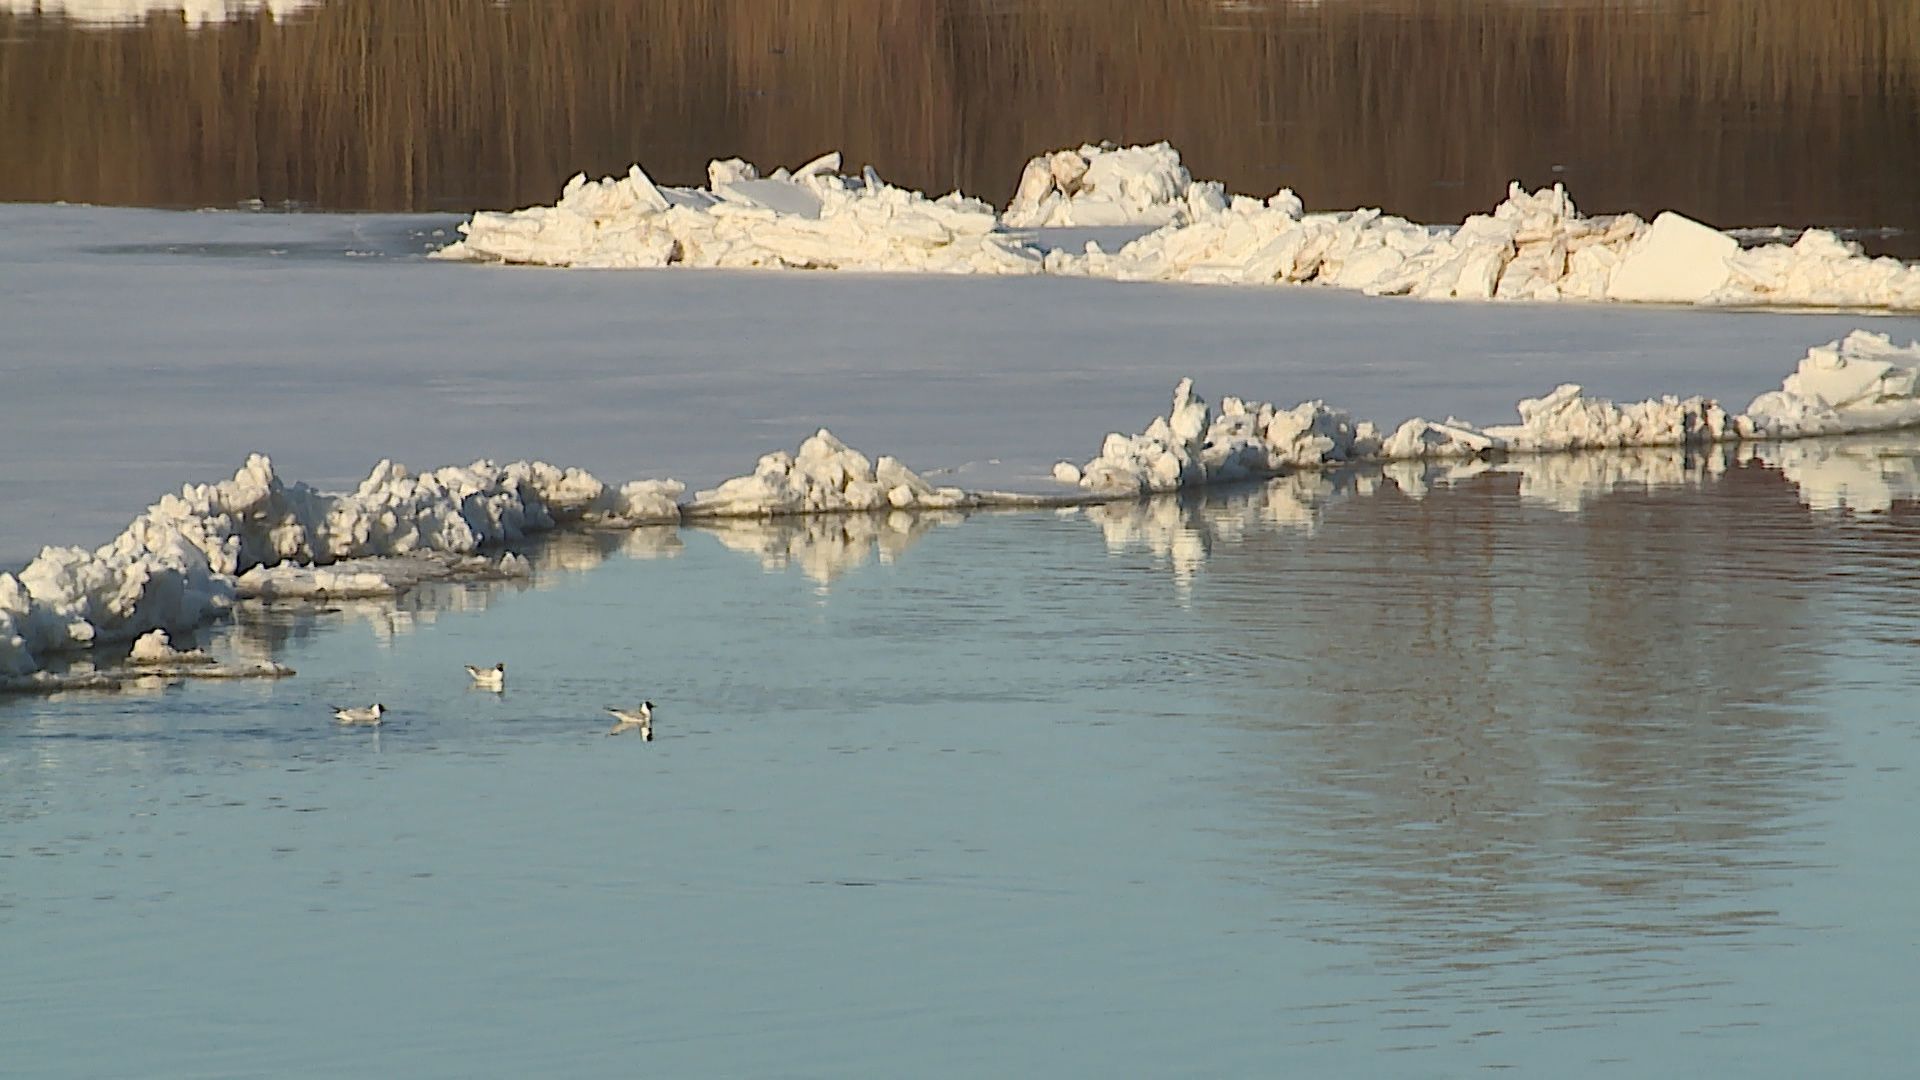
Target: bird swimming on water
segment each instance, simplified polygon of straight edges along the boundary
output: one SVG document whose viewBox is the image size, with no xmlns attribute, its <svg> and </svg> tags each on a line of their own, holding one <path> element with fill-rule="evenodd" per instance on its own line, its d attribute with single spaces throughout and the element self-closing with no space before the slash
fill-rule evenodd
<svg viewBox="0 0 1920 1080">
<path fill-rule="evenodd" d="M 382 704 L 376 703 L 364 708 L 349 708 L 331 707 L 338 723 L 348 726 L 366 726 L 377 727 L 382 724 L 382 718 L 386 710 Z"/>
<path fill-rule="evenodd" d="M 643 701 L 637 710 L 624 710 L 607 706 L 606 711 L 615 717 L 618 723 L 606 733 L 610 736 L 621 734 L 628 731 L 637 731 L 643 741 L 653 741 L 653 735 L 651 723 L 654 707 L 651 701 Z"/>
<path fill-rule="evenodd" d="M 466 664 L 465 669 L 477 687 L 498 692 L 504 689 L 505 675 L 505 666 L 502 661 L 489 668 L 479 668 Z"/>
</svg>

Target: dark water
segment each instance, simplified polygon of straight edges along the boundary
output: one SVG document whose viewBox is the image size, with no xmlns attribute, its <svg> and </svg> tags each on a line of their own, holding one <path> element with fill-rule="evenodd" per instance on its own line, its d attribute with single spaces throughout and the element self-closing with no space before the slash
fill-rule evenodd
<svg viewBox="0 0 1920 1080">
<path fill-rule="evenodd" d="M 0 1057 L 29 1076 L 386 1075 L 1180 1075 L 1451 1076 L 1500 1067 L 1528 1076 L 1894 1076 L 1910 1064 L 1920 727 L 1913 718 L 1918 472 L 1912 442 L 1794 447 L 1778 457 L 1590 456 L 1435 484 L 1431 472 L 1298 477 L 1238 491 L 1064 513 L 838 519 L 561 538 L 537 551 L 534 586 L 430 586 L 401 601 L 242 613 L 212 646 L 292 662 L 294 680 L 0 702 Z M 607 738 L 600 706 L 646 693 L 663 704 L 656 743 Z M 332 699 L 385 701 L 396 711 L 381 733 L 333 728 L 324 707 Z M 505 696 L 472 692 L 461 663 L 509 661 Z M 1842 486 L 1871 504 L 1826 509 Z"/>
<path fill-rule="evenodd" d="M 1234 4 L 1179 0 L 648 0 L 336 0 L 277 21 L 263 15 L 196 30 L 168 17 L 112 28 L 0 13 L 0 199 L 203 206 L 257 199 L 335 209 L 469 209 L 550 202 L 570 174 L 615 172 L 638 160 L 664 181 L 695 183 L 715 155 L 796 164 L 832 147 L 906 185 L 1005 200 L 1030 154 L 1086 140 L 1173 141 L 1196 174 L 1254 194 L 1292 185 L 1313 208 L 1376 205 L 1421 221 L 1458 221 L 1499 201 L 1510 178 L 1536 186 L 1564 180 L 1587 211 L 1677 209 L 1722 227 L 1782 224 L 1859 228 L 1872 249 L 1910 253 L 1920 214 L 1911 179 L 1920 163 L 1920 9 L 1905 0 L 1527 3 L 1492 0 Z"/>
</svg>

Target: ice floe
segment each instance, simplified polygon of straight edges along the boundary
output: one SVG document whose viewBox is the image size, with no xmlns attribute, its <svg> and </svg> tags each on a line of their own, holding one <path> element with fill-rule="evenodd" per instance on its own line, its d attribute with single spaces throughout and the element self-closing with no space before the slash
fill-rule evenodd
<svg viewBox="0 0 1920 1080">
<path fill-rule="evenodd" d="M 1192 379 L 1180 380 L 1168 415 L 1155 418 L 1142 434 L 1108 434 L 1100 455 L 1080 468 L 1066 461 L 1055 466 L 1054 475 L 1094 491 L 1118 494 L 1145 494 L 1240 480 L 1377 456 L 1381 442 L 1374 426 L 1315 400 L 1284 410 L 1269 404 L 1249 404 L 1237 398 L 1225 398 L 1218 415 L 1194 392 Z"/>
<path fill-rule="evenodd" d="M 572 179 L 556 205 L 508 213 L 478 212 L 460 228 L 465 238 L 435 254 L 450 259 L 576 267 L 698 266 L 1083 276 L 1118 280 L 1257 285 L 1310 284 L 1431 299 L 1569 301 L 1920 310 L 1920 268 L 1889 258 L 1867 258 L 1859 245 L 1822 229 L 1807 229 L 1793 242 L 1743 246 L 1740 238 L 1670 211 L 1647 221 L 1634 214 L 1583 216 L 1561 184 L 1529 192 L 1516 182 L 1500 204 L 1457 225 L 1422 225 L 1372 209 L 1309 213 L 1291 189 L 1263 198 L 1227 194 L 1218 182 L 1193 180 L 1176 150 L 1164 142 L 1148 146 L 1086 145 L 1039 155 L 1028 163 L 1006 213 L 956 193 L 934 199 L 883 183 L 869 168 L 860 178 L 840 175 L 838 154 L 764 177 L 736 158 L 711 163 L 707 188 L 660 188 L 636 164 L 624 178 Z M 1115 251 L 1043 250 L 1012 229 L 1158 225 Z"/>
<path fill-rule="evenodd" d="M 198 27 L 228 21 L 253 12 L 265 11 L 278 17 L 315 6 L 320 0 L 0 0 L 0 9 L 31 14 L 37 10 L 42 15 L 90 23 L 126 23 L 143 21 L 152 13 L 176 13 L 190 26 Z"/>
<path fill-rule="evenodd" d="M 470 568 L 462 560 L 486 546 L 513 541 L 570 522 L 636 522 L 678 518 L 672 499 L 683 488 L 668 480 L 611 488 L 583 471 L 528 461 L 501 466 L 487 461 L 415 475 L 402 466 L 383 460 L 354 493 L 330 494 L 280 479 L 265 456 L 255 455 L 227 482 L 185 486 L 139 515 L 115 540 L 91 552 L 77 547 L 48 547 L 18 574 L 0 574 L 0 674 L 21 675 L 38 669 L 45 654 L 134 639 L 156 629 L 186 631 L 230 609 L 236 599 L 251 596 L 388 593 L 431 574 L 456 574 Z M 514 573 L 513 564 L 478 560 L 490 574 Z M 387 559 L 343 568 L 341 562 Z M 395 563 L 392 556 L 418 556 Z"/>
<path fill-rule="evenodd" d="M 0 693 L 52 694 L 80 690 L 158 689 L 188 679 L 232 680 L 285 678 L 296 674 L 290 667 L 268 660 L 224 660 L 199 649 L 178 650 L 165 630 L 156 629 L 136 639 L 123 667 L 99 667 L 86 658 L 58 670 L 36 670 L 21 672 L 0 672 Z"/>
<path fill-rule="evenodd" d="M 935 199 L 884 183 L 869 167 L 859 178 L 839 175 L 840 155 L 833 152 L 791 173 L 781 168 L 766 178 L 738 158 L 711 163 L 707 188 L 660 188 L 635 164 L 624 177 L 590 181 L 582 174 L 570 180 L 556 205 L 503 213 L 480 212 L 459 227 L 465 238 L 436 253 L 441 258 L 504 263 L 597 268 L 694 267 L 780 268 L 983 274 L 1031 274 L 1042 270 L 1042 256 L 1002 230 L 997 213 L 987 204 L 955 194 Z"/>
<path fill-rule="evenodd" d="M 55 695 L 72 691 L 156 690 L 186 680 L 240 680 L 289 678 L 297 674 L 291 667 L 271 661 L 215 662 L 204 663 L 135 665 L 116 669 L 98 669 L 84 665 L 61 671 L 37 670 L 22 674 L 0 674 L 0 693 Z"/>
<path fill-rule="evenodd" d="M 157 665 L 210 664 L 214 662 L 212 657 L 200 650 L 181 651 L 174 648 L 168 633 L 165 629 L 156 629 L 136 639 L 130 652 L 129 662 L 139 665 Z"/>
<path fill-rule="evenodd" d="M 892 457 L 868 458 L 822 429 L 792 452 L 766 454 L 754 471 L 680 503 L 686 486 L 674 480 L 640 480 L 614 488 L 586 472 L 537 462 L 477 463 L 417 473 L 383 460 L 353 493 L 327 493 L 279 478 L 267 457 L 255 455 L 227 482 L 187 486 L 144 511 L 117 539 L 92 552 L 77 547 L 47 548 L 17 575 L 0 573 L 0 676 L 27 676 L 43 668 L 49 655 L 138 638 L 140 654 L 178 667 L 183 662 L 163 651 L 169 638 L 228 612 L 238 601 L 343 600 L 394 597 L 428 581 L 526 578 L 530 566 L 513 552 L 496 560 L 483 550 L 569 525 L 633 528 L 635 544 L 678 545 L 647 526 L 679 523 L 684 516 L 714 520 L 848 512 L 951 511 L 980 501 L 958 488 L 934 486 Z M 808 542 L 803 564 L 830 578 L 832 564 L 908 543 L 921 527 L 882 516 L 874 522 L 843 525 L 841 544 Z"/>
<path fill-rule="evenodd" d="M 1889 335 L 1856 330 L 1843 339 L 1812 348 L 1779 390 L 1760 395 L 1749 406 L 1746 420 L 1750 434 L 1764 438 L 1782 438 L 1892 430 L 1920 423 L 1920 342 L 1903 347 L 1893 345 Z"/>
<path fill-rule="evenodd" d="M 698 491 L 682 509 L 684 517 L 758 517 L 850 511 L 929 509 L 944 510 L 972 505 L 977 501 L 962 489 L 933 486 L 892 457 L 883 456 L 875 462 L 844 444 L 824 428 L 802 442 L 795 453 L 777 452 L 762 456 L 752 474 L 731 479 L 711 490 Z"/>
<path fill-rule="evenodd" d="M 1736 237 L 1669 211 L 1647 223 L 1634 214 L 1583 216 L 1562 185 L 1530 192 L 1513 183 L 1504 202 L 1456 227 L 1424 226 L 1371 209 L 1306 214 L 1297 195 L 1285 190 L 1269 199 L 1189 200 L 1186 214 L 1114 252 L 1049 256 L 1049 270 L 1113 279 L 1245 284 L 1323 284 L 1378 295 L 1402 295 L 1431 299 L 1643 302 L 1698 305 L 1837 306 L 1907 310 L 1920 308 L 1920 269 L 1890 258 L 1867 258 L 1860 247 L 1825 230 L 1809 229 L 1794 243 L 1743 248 Z"/>
<path fill-rule="evenodd" d="M 1579 385 L 1565 383 L 1543 396 L 1518 402 L 1519 423 L 1483 427 L 1452 417 L 1440 422 L 1414 417 L 1383 438 L 1373 424 L 1314 400 L 1288 409 L 1226 397 L 1217 414 L 1185 378 L 1176 386 L 1169 411 L 1136 435 L 1108 434 L 1099 455 L 1083 465 L 1063 461 L 1054 467 L 1054 478 L 1095 492 L 1128 495 L 1163 492 L 1356 462 L 1476 459 L 1491 455 L 1556 454 L 1582 450 L 1693 446 L 1889 430 L 1920 425 L 1920 343 L 1894 347 L 1887 335 L 1856 331 L 1843 339 L 1812 348 L 1779 390 L 1758 396 L 1745 413 L 1731 414 L 1711 398 L 1667 396 L 1623 405 L 1585 394 Z"/>
<path fill-rule="evenodd" d="M 1093 227 L 1140 224 L 1160 226 L 1188 219 L 1190 204 L 1218 210 L 1226 205 L 1225 189 L 1217 182 L 1195 182 L 1182 163 L 1179 152 L 1164 141 L 1150 146 L 1085 145 L 1038 156 L 1027 163 L 1015 194 L 1002 220 L 1014 228 Z"/>
<path fill-rule="evenodd" d="M 425 582 L 450 580 L 485 581 L 528 577 L 532 571 L 526 558 L 510 552 L 496 561 L 485 556 L 432 553 L 354 559 L 325 566 L 284 563 L 272 566 L 256 566 L 236 578 L 236 597 L 243 600 L 342 600 L 393 596 L 410 591 Z"/>
<path fill-rule="evenodd" d="M 1736 420 L 1714 401 L 1700 397 L 1667 397 L 1620 405 L 1603 398 L 1588 397 L 1577 384 L 1563 384 L 1542 397 L 1519 401 L 1520 423 L 1479 428 L 1453 417 L 1439 423 L 1419 418 L 1408 420 L 1381 444 L 1380 457 L 1390 460 L 1477 456 L 1491 451 L 1535 454 L 1613 448 L 1699 445 L 1724 441 L 1737 436 Z"/>
</svg>

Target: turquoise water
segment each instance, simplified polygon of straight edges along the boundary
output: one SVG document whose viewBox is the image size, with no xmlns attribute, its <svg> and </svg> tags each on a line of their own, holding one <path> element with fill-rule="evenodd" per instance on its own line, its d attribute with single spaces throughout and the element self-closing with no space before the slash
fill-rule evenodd
<svg viewBox="0 0 1920 1080">
<path fill-rule="evenodd" d="M 1916 802 L 1920 517 L 1904 498 L 1884 513 L 1814 508 L 1781 470 L 1751 462 L 1717 474 L 1680 463 L 1663 481 L 1562 489 L 1493 473 L 1426 492 L 1359 475 L 1092 511 L 838 521 L 565 538 L 539 551 L 533 585 L 429 586 L 398 603 L 244 612 L 210 644 L 292 663 L 295 680 L 0 702 L 0 1071 L 37 1076 L 1024 1075 L 1455 1075 L 1504 1066 L 1531 1075 L 1895 1075 L 1914 1054 Z M 657 701 L 657 742 L 607 738 L 602 705 Z M 380 700 L 395 710 L 384 732 L 336 730 L 325 706 Z M 509 663 L 504 697 L 468 690 L 462 663 Z"/>
</svg>

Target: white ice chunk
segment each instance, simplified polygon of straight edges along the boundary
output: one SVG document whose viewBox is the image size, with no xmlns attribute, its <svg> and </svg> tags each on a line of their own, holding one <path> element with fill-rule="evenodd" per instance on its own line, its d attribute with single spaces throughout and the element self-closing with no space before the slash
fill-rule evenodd
<svg viewBox="0 0 1920 1080">
<path fill-rule="evenodd" d="M 173 648 L 169 634 L 163 629 L 156 629 L 134 641 L 128 660 L 133 664 L 146 665 L 210 664 L 216 662 L 201 650 L 181 651 Z"/>
<path fill-rule="evenodd" d="M 1758 395 L 1741 419 L 1744 432 L 1755 438 L 1782 438 L 1888 430 L 1920 424 L 1920 342 L 1895 347 L 1888 335 L 1855 330 L 1845 338 L 1810 350 L 1795 372 L 1783 381 L 1782 389 Z"/>
<path fill-rule="evenodd" d="M 738 158 L 711 162 L 708 189 L 658 189 L 636 165 L 625 178 L 590 181 L 579 175 L 567 184 L 557 204 L 508 213 L 480 212 L 459 227 L 464 238 L 434 254 L 441 258 L 520 264 L 604 268 L 699 267 L 824 269 L 983 274 L 1032 274 L 1044 268 L 1041 253 L 1002 229 L 992 206 L 955 195 L 935 199 L 886 184 L 869 168 L 858 178 L 838 175 L 840 155 L 826 154 L 791 174 L 781 169 L 764 178 Z"/>
<path fill-rule="evenodd" d="M 17 575 L 0 574 L 0 673 L 31 674 L 45 653 L 140 638 L 154 630 L 186 631 L 229 609 L 238 595 L 388 595 L 422 578 L 412 569 L 399 577 L 363 566 L 351 570 L 336 566 L 343 561 L 414 555 L 437 567 L 490 575 L 486 560 L 469 559 L 483 546 L 509 542 L 571 522 L 671 521 L 680 485 L 672 481 L 637 482 L 615 492 L 582 469 L 562 469 L 539 461 L 501 465 L 486 461 L 416 475 L 401 465 L 382 460 L 354 493 L 329 494 L 281 480 L 266 457 L 256 454 L 227 482 L 186 486 L 145 510 L 113 541 L 92 552 L 72 547 L 49 547 Z"/>
<path fill-rule="evenodd" d="M 949 509 L 973 504 L 976 500 L 958 488 L 934 487 L 892 457 L 881 457 L 876 464 L 823 429 L 803 442 L 794 454 L 778 452 L 762 456 L 753 473 L 726 481 L 714 489 L 698 492 L 681 510 L 686 517 L 758 517 L 896 509 Z"/>
<path fill-rule="evenodd" d="M 857 177 L 840 175 L 837 153 L 766 177 L 738 158 L 710 162 L 707 189 L 659 188 L 636 165 L 621 179 L 572 178 L 555 205 L 508 213 L 480 212 L 459 227 L 464 238 L 435 254 L 441 258 L 540 265 L 615 268 L 683 266 L 1082 276 L 1127 281 L 1251 284 L 1318 284 L 1382 295 L 1443 299 L 1829 306 L 1920 310 L 1920 267 L 1864 256 L 1859 248 L 1819 229 L 1807 229 L 1792 246 L 1775 243 L 1742 251 L 1734 237 L 1668 211 L 1649 225 L 1633 214 L 1583 217 L 1562 185 L 1529 192 L 1512 183 L 1502 203 L 1455 226 L 1424 226 L 1371 209 L 1308 214 L 1291 189 L 1264 200 L 1228 194 L 1219 183 L 1193 179 L 1170 144 L 1118 147 L 1103 142 L 1040 155 L 1028 162 L 1006 214 L 957 193 L 936 199 L 887 185 L 868 167 Z M 1084 253 L 1035 246 L 1009 229 L 1159 225 L 1111 254 L 1091 245 Z"/>
<path fill-rule="evenodd" d="M 1169 491 L 1211 483 L 1274 475 L 1292 469 L 1311 468 L 1373 455 L 1380 443 L 1372 424 L 1356 423 L 1348 414 L 1315 401 L 1283 411 L 1269 404 L 1250 405 L 1232 397 L 1224 401 L 1218 417 L 1194 391 L 1192 379 L 1183 379 L 1176 387 L 1168 415 L 1154 419 L 1143 433 L 1129 437 L 1117 433 L 1107 436 L 1100 455 L 1080 469 L 1080 486 L 1111 495 Z"/>
<path fill-rule="evenodd" d="M 1005 223 L 1016 228 L 1113 226 L 1134 224 L 1161 225 L 1186 217 L 1191 200 L 1225 202 L 1219 184 L 1195 184 L 1176 150 L 1164 141 L 1150 146 L 1085 145 L 1035 157 L 1025 167 L 1016 193 L 1004 216 Z"/>
<path fill-rule="evenodd" d="M 1610 300 L 1676 303 L 1696 303 L 1707 299 L 1726 284 L 1732 271 L 1728 261 L 1739 251 L 1738 242 L 1732 237 L 1673 212 L 1658 214 L 1649 228 L 1629 248 L 1611 278 L 1606 295 Z"/>
<path fill-rule="evenodd" d="M 0 11 L 9 8 L 31 14 L 37 10 L 46 16 L 70 19 L 76 22 L 108 24 L 142 23 L 151 13 L 168 13 L 192 27 L 197 28 L 233 20 L 245 14 L 264 10 L 283 17 L 316 5 L 320 0 L 8 0 L 0 5 Z"/>
</svg>

